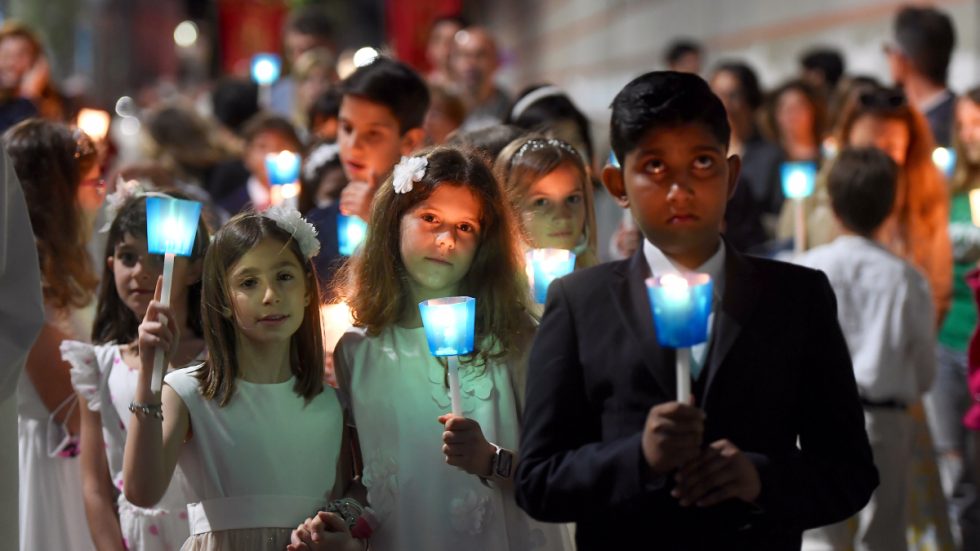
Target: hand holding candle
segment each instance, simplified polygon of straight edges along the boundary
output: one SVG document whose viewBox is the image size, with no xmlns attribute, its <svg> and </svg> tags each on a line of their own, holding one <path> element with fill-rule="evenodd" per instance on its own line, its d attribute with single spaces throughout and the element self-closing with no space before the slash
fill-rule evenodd
<svg viewBox="0 0 980 551">
<path fill-rule="evenodd" d="M 164 306 L 169 306 L 173 275 L 175 255 L 187 256 L 191 254 L 197 231 L 202 206 L 200 202 L 153 196 L 146 199 L 148 253 L 153 254 L 164 254 L 164 263 L 161 302 Z M 162 384 L 164 357 L 164 351 L 157 348 L 154 358 L 154 370 L 150 388 L 154 393 L 159 392 Z M 167 320 L 161 320 L 165 325 Z"/>
<path fill-rule="evenodd" d="M 690 347 L 707 341 L 708 321 L 712 309 L 713 283 L 707 274 L 666 274 L 661 276 L 647 279 L 646 283 L 653 313 L 654 323 L 658 341 L 661 346 L 677 349 L 677 400 L 686 404 L 690 396 Z"/>
<path fill-rule="evenodd" d="M 471 297 L 448 297 L 424 301 L 419 304 L 420 311 L 430 352 L 437 357 L 447 357 L 448 365 L 448 378 L 453 415 L 462 416 L 461 393 L 458 372 L 458 355 L 471 353 L 474 349 L 475 329 L 475 299 Z"/>
</svg>

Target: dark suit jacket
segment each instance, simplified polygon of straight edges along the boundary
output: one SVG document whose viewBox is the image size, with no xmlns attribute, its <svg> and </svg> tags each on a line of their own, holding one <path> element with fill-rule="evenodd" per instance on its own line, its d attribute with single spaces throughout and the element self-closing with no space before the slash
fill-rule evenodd
<svg viewBox="0 0 980 551">
<path fill-rule="evenodd" d="M 549 288 L 546 309 L 531 352 L 516 491 L 518 503 L 533 517 L 544 521 L 576 522 L 579 550 L 607 549 L 800 549 L 802 530 L 845 519 L 864 507 L 878 482 L 848 351 L 837 320 L 835 296 L 823 273 L 788 264 L 740 255 L 726 244 L 726 280 L 698 402 L 706 413 L 705 444 L 726 437 L 748 455 L 760 472 L 763 490 L 755 506 L 732 500 L 715 507 L 681 509 L 670 495 L 671 477 L 653 478 L 642 456 L 641 435 L 650 407 L 675 399 L 675 354 L 658 346 L 644 282 L 650 271 L 641 251 L 627 260 L 600 265 L 559 279 Z"/>
<path fill-rule="evenodd" d="M 235 159 L 217 165 L 213 171 L 207 186 L 207 190 L 215 204 L 230 215 L 234 215 L 244 210 L 251 205 L 247 184 L 251 174 L 240 159 Z"/>
<path fill-rule="evenodd" d="M 950 93 L 945 100 L 934 106 L 929 111 L 924 113 L 937 146 L 947 147 L 951 147 L 953 140 L 953 125 L 955 117 L 955 112 L 956 96 Z"/>
</svg>

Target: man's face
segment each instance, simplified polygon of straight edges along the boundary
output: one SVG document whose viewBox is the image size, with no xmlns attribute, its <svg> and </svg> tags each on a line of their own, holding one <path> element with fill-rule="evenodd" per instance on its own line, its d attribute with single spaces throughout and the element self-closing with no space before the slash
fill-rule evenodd
<svg viewBox="0 0 980 551">
<path fill-rule="evenodd" d="M 481 29 L 472 29 L 456 33 L 454 41 L 454 50 L 452 55 L 453 69 L 455 73 L 467 89 L 472 92 L 479 91 L 491 83 L 498 64 L 496 47 L 493 40 L 487 32 Z"/>
<path fill-rule="evenodd" d="M 294 64 L 301 54 L 314 48 L 319 47 L 330 49 L 330 45 L 324 40 L 314 35 L 306 34 L 293 31 L 287 31 L 285 35 L 284 42 L 286 56 L 290 64 Z"/>
</svg>

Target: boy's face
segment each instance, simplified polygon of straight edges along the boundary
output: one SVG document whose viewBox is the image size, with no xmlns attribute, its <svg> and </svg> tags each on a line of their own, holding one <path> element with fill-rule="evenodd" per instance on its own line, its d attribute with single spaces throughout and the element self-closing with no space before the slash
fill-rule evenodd
<svg viewBox="0 0 980 551">
<path fill-rule="evenodd" d="M 350 182 L 368 182 L 372 173 L 377 180 L 384 178 L 399 161 L 402 155 L 409 155 L 415 148 L 415 134 L 422 134 L 421 129 L 413 129 L 401 135 L 399 123 L 390 109 L 383 105 L 358 96 L 345 95 L 340 106 L 338 135 L 339 153 L 344 171 Z"/>
<path fill-rule="evenodd" d="M 603 182 L 622 207 L 630 209 L 644 236 L 667 255 L 678 260 L 695 259 L 702 262 L 715 250 L 724 217 L 726 203 L 734 191 L 740 165 L 738 156 L 728 157 L 726 149 L 702 124 L 684 124 L 680 126 L 650 130 L 624 158 L 621 171 L 608 165 L 603 172 Z"/>
</svg>

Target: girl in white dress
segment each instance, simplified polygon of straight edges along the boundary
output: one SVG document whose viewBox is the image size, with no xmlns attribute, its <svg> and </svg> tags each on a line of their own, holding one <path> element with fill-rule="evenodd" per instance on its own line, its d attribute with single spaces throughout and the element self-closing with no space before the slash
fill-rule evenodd
<svg viewBox="0 0 980 551">
<path fill-rule="evenodd" d="M 85 212 L 99 208 L 102 199 L 98 182 L 83 179 L 98 163 L 94 145 L 82 134 L 75 134 L 63 124 L 31 118 L 12 128 L 4 135 L 3 144 L 23 189 L 36 245 L 45 309 L 45 323 L 29 354 L 17 388 L 19 492 L 19 530 L 20 550 L 54 549 L 85 550 L 94 548 L 88 533 L 82 500 L 77 438 L 79 425 L 78 409 L 69 374 L 69 365 L 61 360 L 59 346 L 64 339 L 87 339 L 91 331 L 94 291 L 98 282 L 85 247 L 90 234 Z M 4 549 L 14 549 L 17 543 L 3 537 Z"/>
<path fill-rule="evenodd" d="M 562 549 L 565 535 L 558 526 L 536 523 L 519 509 L 514 498 L 513 485 L 523 392 L 523 359 L 535 329 L 528 311 L 528 286 L 523 276 L 515 223 L 500 186 L 481 159 L 448 147 L 403 160 L 375 196 L 367 240 L 350 267 L 347 296 L 357 327 L 341 337 L 334 358 L 342 399 L 356 428 L 363 461 L 363 480 L 376 524 L 371 540 L 371 550 L 419 549 L 480 551 Z M 451 415 L 446 365 L 430 355 L 417 304 L 428 299 L 463 295 L 476 298 L 475 351 L 459 360 L 463 416 Z M 313 518 L 294 533 L 293 549 L 320 548 L 311 535 L 323 536 L 322 523 Z"/>
<path fill-rule="evenodd" d="M 133 399 L 139 376 L 139 357 L 137 347 L 137 329 L 151 300 L 156 282 L 162 271 L 162 257 L 148 255 L 146 235 L 146 197 L 125 186 L 109 197 L 110 224 L 105 248 L 106 270 L 100 286 L 97 312 L 93 330 L 93 344 L 65 340 L 61 345 L 63 359 L 71 364 L 72 383 L 78 395 L 81 418 L 81 453 L 83 492 L 91 537 L 100 551 L 109 550 L 173 551 L 179 548 L 189 535 L 186 508 L 188 500 L 183 476 L 178 469 L 160 502 L 149 508 L 137 507 L 127 501 L 121 492 L 123 485 L 123 455 L 130 415 L 127 408 Z M 209 240 L 207 228 L 200 222 L 191 256 L 176 259 L 171 303 L 178 325 L 185 331 L 172 365 L 182 366 L 205 357 L 200 315 L 201 272 L 203 259 Z"/>
<path fill-rule="evenodd" d="M 188 508 L 191 535 L 183 550 L 248 550 L 283 549 L 289 541 L 290 528 L 328 503 L 332 493 L 340 494 L 350 477 L 341 406 L 333 389 L 323 387 L 323 355 L 316 275 L 311 260 L 319 248 L 313 228 L 294 210 L 275 206 L 261 215 L 248 212 L 232 218 L 215 236 L 204 261 L 202 315 L 209 358 L 203 364 L 167 374 L 161 395 L 150 390 L 154 350 L 159 349 L 173 355 L 179 338 L 172 308 L 159 303 L 160 282 L 139 329 L 140 371 L 124 458 L 124 493 L 130 502 L 144 507 L 162 497 L 178 461 L 193 490 Z"/>
</svg>

